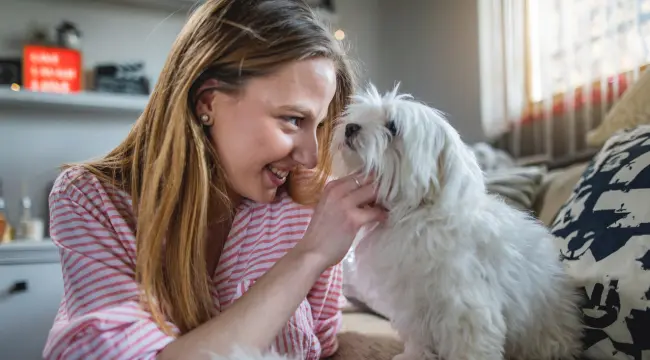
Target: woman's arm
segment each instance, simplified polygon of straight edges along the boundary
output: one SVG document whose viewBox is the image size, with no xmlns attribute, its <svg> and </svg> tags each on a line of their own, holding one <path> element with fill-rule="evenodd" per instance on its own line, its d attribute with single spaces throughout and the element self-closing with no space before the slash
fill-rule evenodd
<svg viewBox="0 0 650 360">
<path fill-rule="evenodd" d="M 205 351 L 227 356 L 235 346 L 257 349 L 267 349 L 304 299 L 327 265 L 325 259 L 308 251 L 303 251 L 296 248 L 291 251 L 280 260 L 229 308 L 213 319 L 167 345 L 157 358 L 162 360 L 173 359 L 205 359 Z"/>
<path fill-rule="evenodd" d="M 326 358 L 332 356 L 338 348 L 338 342 L 337 335 L 342 325 L 342 314 L 341 310 L 342 290 L 342 265 L 339 263 L 323 272 L 308 294 L 307 299 L 311 307 L 314 324 L 314 329 L 322 348 L 321 358 Z"/>
</svg>

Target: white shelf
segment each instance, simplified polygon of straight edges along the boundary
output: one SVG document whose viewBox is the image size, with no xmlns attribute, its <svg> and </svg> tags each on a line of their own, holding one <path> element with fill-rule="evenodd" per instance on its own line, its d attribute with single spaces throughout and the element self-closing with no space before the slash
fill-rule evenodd
<svg viewBox="0 0 650 360">
<path fill-rule="evenodd" d="M 113 94 L 94 92 L 83 92 L 71 94 L 65 94 L 34 92 L 24 90 L 18 91 L 0 87 L 0 109 L 17 108 L 36 110 L 66 109 L 69 110 L 85 110 L 107 112 L 122 112 L 141 113 L 144 109 L 148 100 L 148 96 L 140 95 L 131 95 Z"/>
<path fill-rule="evenodd" d="M 0 244 L 0 265 L 24 264 L 35 263 L 54 263 L 59 262 L 59 254 L 58 249 L 50 239 L 47 238 L 41 241 L 23 240 L 15 240 L 6 244 Z"/>
<path fill-rule="evenodd" d="M 38 248 L 50 248 L 55 246 L 50 238 L 45 238 L 42 240 L 29 240 L 15 239 L 8 243 L 0 243 L 0 252 L 7 250 L 32 250 Z"/>
</svg>

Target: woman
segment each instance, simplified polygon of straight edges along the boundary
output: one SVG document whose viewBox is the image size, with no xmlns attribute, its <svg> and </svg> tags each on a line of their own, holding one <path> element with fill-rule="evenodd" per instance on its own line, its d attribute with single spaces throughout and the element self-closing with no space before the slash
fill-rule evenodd
<svg viewBox="0 0 650 360">
<path fill-rule="evenodd" d="M 384 219 L 384 212 L 371 206 L 376 191 L 369 182 L 351 176 L 324 183 L 330 174 L 329 142 L 336 117 L 342 112 L 355 85 L 343 51 L 305 5 L 296 0 L 209 0 L 195 11 L 175 42 L 146 109 L 127 138 L 104 158 L 67 168 L 59 177 L 50 195 L 52 238 L 60 249 L 66 293 L 43 353 L 47 359 L 204 359 L 206 352 L 227 355 L 235 345 L 263 350 L 271 348 L 309 360 L 331 355 L 337 348 L 336 333 L 340 326 L 341 271 L 339 265 L 360 226 Z"/>
</svg>

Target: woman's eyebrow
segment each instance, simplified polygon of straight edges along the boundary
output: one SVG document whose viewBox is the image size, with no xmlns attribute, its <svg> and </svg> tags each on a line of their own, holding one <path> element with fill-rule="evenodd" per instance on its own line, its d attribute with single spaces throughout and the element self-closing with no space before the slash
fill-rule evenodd
<svg viewBox="0 0 650 360">
<path fill-rule="evenodd" d="M 304 107 L 300 105 L 284 105 L 280 107 L 280 110 L 295 112 L 301 114 L 303 117 L 308 118 L 315 119 L 316 117 L 312 110 L 308 108 Z"/>
</svg>

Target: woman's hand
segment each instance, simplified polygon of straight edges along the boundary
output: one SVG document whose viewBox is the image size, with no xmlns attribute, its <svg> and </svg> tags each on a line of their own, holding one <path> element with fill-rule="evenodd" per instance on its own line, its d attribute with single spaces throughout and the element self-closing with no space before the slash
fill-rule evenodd
<svg viewBox="0 0 650 360">
<path fill-rule="evenodd" d="M 354 174 L 330 182 L 326 186 L 319 202 L 316 207 L 309 226 L 301 242 L 296 246 L 295 250 L 309 253 L 322 262 L 323 270 L 341 261 L 351 246 L 358 231 L 366 224 L 384 220 L 386 216 L 386 211 L 379 207 L 372 206 L 376 200 L 376 191 L 372 177 L 366 178 L 358 174 Z"/>
</svg>

